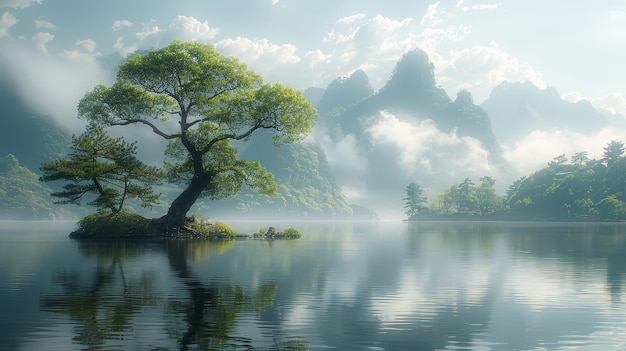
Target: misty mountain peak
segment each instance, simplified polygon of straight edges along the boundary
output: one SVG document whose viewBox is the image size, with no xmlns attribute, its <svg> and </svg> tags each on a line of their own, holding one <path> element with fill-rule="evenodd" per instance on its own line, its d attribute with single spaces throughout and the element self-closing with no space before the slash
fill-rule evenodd
<svg viewBox="0 0 626 351">
<path fill-rule="evenodd" d="M 454 104 L 460 105 L 469 106 L 474 104 L 473 96 L 469 91 L 465 90 L 462 90 L 457 93 L 456 101 L 455 99 Z"/>
<path fill-rule="evenodd" d="M 418 49 L 406 53 L 396 65 L 394 69 L 391 77 L 384 89 L 387 90 L 392 90 L 397 92 L 401 90 L 413 92 L 418 92 L 430 89 L 435 88 L 435 82 L 434 65 L 429 59 L 428 55 L 423 51 Z"/>
<path fill-rule="evenodd" d="M 437 87 L 435 78 L 434 65 L 429 59 L 428 55 L 422 50 L 416 49 L 405 54 L 397 63 L 388 82 L 377 95 L 388 105 L 392 105 L 404 110 L 411 112 L 431 112 L 442 108 L 451 102 L 446 92 L 442 89 Z"/>
<path fill-rule="evenodd" d="M 345 109 L 369 97 L 373 94 L 373 89 L 366 73 L 362 70 L 357 70 L 348 77 L 344 77 L 338 78 L 331 82 L 322 96 L 317 106 L 319 113 L 323 115 L 332 111 L 337 108 L 341 109 Z"/>
</svg>

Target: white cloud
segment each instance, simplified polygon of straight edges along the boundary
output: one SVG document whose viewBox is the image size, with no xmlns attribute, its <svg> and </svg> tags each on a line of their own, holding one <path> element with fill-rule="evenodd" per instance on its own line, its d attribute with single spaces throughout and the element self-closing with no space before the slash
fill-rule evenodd
<svg viewBox="0 0 626 351">
<path fill-rule="evenodd" d="M 43 53 L 47 53 L 48 51 L 46 45 L 49 42 L 54 39 L 54 35 L 48 32 L 39 32 L 32 36 L 31 38 L 37 48 Z"/>
<path fill-rule="evenodd" d="M 139 48 L 135 45 L 127 46 L 125 46 L 124 41 L 124 37 L 119 37 L 116 41 L 113 46 L 113 49 L 119 53 L 122 57 L 125 57 L 134 52 Z"/>
<path fill-rule="evenodd" d="M 170 31 L 178 32 L 183 40 L 196 40 L 207 41 L 213 39 L 218 34 L 219 30 L 215 28 L 211 28 L 206 21 L 201 22 L 192 17 L 178 15 L 169 28 Z"/>
<path fill-rule="evenodd" d="M 279 0 L 271 0 L 272 5 L 275 5 L 279 3 L 281 1 Z"/>
<path fill-rule="evenodd" d="M 36 19 L 35 22 L 35 27 L 38 29 L 51 29 L 57 27 L 52 23 L 47 21 L 40 17 L 41 18 Z"/>
<path fill-rule="evenodd" d="M 144 24 L 142 31 L 136 33 L 137 38 L 141 40 L 146 40 L 147 37 L 153 36 L 161 32 L 162 32 L 162 30 L 151 22 L 152 23 Z"/>
<path fill-rule="evenodd" d="M 375 124 L 367 130 L 374 144 L 387 143 L 394 145 L 399 151 L 398 162 L 407 173 L 412 174 L 418 169 L 427 170 L 429 174 L 445 174 L 453 177 L 459 169 L 467 176 L 493 174 L 494 168 L 489 162 L 489 153 L 483 147 L 479 140 L 469 137 L 458 137 L 455 131 L 448 133 L 441 132 L 432 120 L 426 120 L 419 122 L 412 122 L 402 121 L 395 115 L 383 111 L 379 114 L 383 117 Z M 455 168 L 450 168 L 445 164 L 453 164 Z"/>
<path fill-rule="evenodd" d="M 472 10 L 494 10 L 500 7 L 502 3 L 484 3 L 469 5 L 465 5 L 464 6 L 465 2 L 464 0 L 460 0 L 456 5 L 457 8 L 460 9 L 465 12 Z"/>
<path fill-rule="evenodd" d="M 546 84 L 541 73 L 537 71 L 529 64 L 523 63 L 503 50 L 494 42 L 487 46 L 474 46 L 457 50 L 452 50 L 447 57 L 436 63 L 438 82 L 452 94 L 462 89 L 466 89 L 473 94 L 478 104 L 488 97 L 493 87 L 504 81 L 530 81 L 540 88 L 545 88 Z"/>
<path fill-rule="evenodd" d="M 337 22 L 337 24 L 349 24 L 362 19 L 366 17 L 366 15 L 362 13 L 358 13 L 360 14 L 350 15 L 352 16 L 347 16 L 340 18 Z"/>
<path fill-rule="evenodd" d="M 84 40 L 80 40 L 76 41 L 75 45 L 79 46 L 84 48 L 87 52 L 92 53 L 95 51 L 96 44 L 94 40 L 90 39 L 86 39 Z"/>
<path fill-rule="evenodd" d="M 319 64 L 327 64 L 332 62 L 333 56 L 331 55 L 324 54 L 321 50 L 317 49 L 317 50 L 310 51 L 305 54 L 304 59 L 304 60 L 308 62 L 308 67 L 312 68 Z"/>
<path fill-rule="evenodd" d="M 116 31 L 121 30 L 121 29 L 126 27 L 129 28 L 133 26 L 133 23 L 127 20 L 115 20 L 113 23 L 112 27 L 113 31 Z"/>
<path fill-rule="evenodd" d="M 0 8 L 5 7 L 20 9 L 29 7 L 34 4 L 41 4 L 43 0 L 0 0 Z"/>
<path fill-rule="evenodd" d="M 14 15 L 9 12 L 4 12 L 2 16 L 1 18 L 0 16 L 0 38 L 2 37 L 9 36 L 8 29 L 20 21 L 14 16 Z"/>
<path fill-rule="evenodd" d="M 244 61 L 252 63 L 263 58 L 266 61 L 274 61 L 283 64 L 294 64 L 300 62 L 301 58 L 295 55 L 296 47 L 289 44 L 280 45 L 274 44 L 266 39 L 256 40 L 256 41 L 246 38 L 238 37 L 234 39 L 225 39 L 218 42 L 216 47 L 224 51 L 230 52 L 230 54 L 239 58 Z"/>
<path fill-rule="evenodd" d="M 396 20 L 380 15 L 370 18 L 360 15 L 355 16 L 345 17 L 336 22 L 335 26 L 328 31 L 323 39 L 324 46 L 323 51 L 335 60 L 324 67 L 319 66 L 316 72 L 317 76 L 314 83 L 323 85 L 328 83 L 339 76 L 343 76 L 357 69 L 364 69 L 368 75 L 374 88 L 379 89 L 385 84 L 396 62 L 407 52 L 418 47 L 419 37 L 414 34 L 416 30 L 414 19 L 410 18 Z"/>
<path fill-rule="evenodd" d="M 440 2 L 436 2 L 428 6 L 426 13 L 422 18 L 420 24 L 425 27 L 431 27 L 436 26 L 444 22 L 444 18 L 443 18 L 446 14 L 446 12 L 440 8 Z"/>
<path fill-rule="evenodd" d="M 150 49 L 163 47 L 176 39 L 187 41 L 199 41 L 208 42 L 212 41 L 219 32 L 217 28 L 210 27 L 207 21 L 199 21 L 193 17 L 183 16 L 180 15 L 175 17 L 169 26 L 162 28 L 153 21 L 143 24 L 142 29 L 134 35 L 139 40 L 127 46 L 123 37 L 119 38 L 114 45 L 114 49 L 124 56 L 128 55 L 138 49 Z M 123 21 L 116 21 L 114 24 L 114 29 L 132 25 Z"/>
<path fill-rule="evenodd" d="M 246 38 L 239 37 L 232 39 L 225 39 L 221 40 L 215 44 L 216 49 L 227 56 L 232 56 L 237 58 L 248 65 L 251 69 L 261 74 L 266 81 L 273 82 L 293 83 L 294 78 L 299 76 L 304 80 L 310 82 L 310 77 L 302 77 L 302 73 L 301 69 L 302 65 L 302 59 L 296 53 L 296 47 L 289 44 L 280 45 L 272 43 L 268 39 L 253 40 Z M 310 65 L 311 60 L 307 60 Z"/>
</svg>

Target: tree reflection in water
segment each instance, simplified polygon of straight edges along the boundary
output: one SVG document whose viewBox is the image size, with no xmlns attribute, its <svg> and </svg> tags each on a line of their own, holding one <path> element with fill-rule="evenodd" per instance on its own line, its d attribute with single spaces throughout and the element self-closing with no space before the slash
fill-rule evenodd
<svg viewBox="0 0 626 351">
<path fill-rule="evenodd" d="M 164 313 L 156 322 L 164 324 L 163 331 L 170 339 L 165 347 L 143 340 L 155 350 L 254 350 L 259 348 L 252 339 L 233 335 L 239 319 L 242 315 L 259 317 L 264 310 L 273 304 L 278 290 L 277 284 L 271 282 L 262 284 L 254 289 L 245 289 L 238 285 L 219 280 L 203 281 L 194 273 L 188 264 L 188 259 L 226 250 L 233 242 L 197 242 L 163 242 L 155 243 L 133 242 L 79 242 L 80 248 L 85 256 L 96 261 L 96 268 L 87 277 L 76 270 L 58 272 L 53 278 L 54 282 L 62 287 L 62 293 L 45 296 L 42 300 L 42 310 L 66 316 L 76 325 L 73 329 L 73 342 L 86 346 L 85 350 L 94 350 L 109 346 L 122 347 L 136 338 L 133 325 L 136 319 L 146 308 L 163 306 Z M 141 268 L 141 274 L 127 274 L 138 267 L 132 267 L 132 259 L 146 256 L 165 255 L 177 284 L 183 288 L 184 293 L 164 296 L 155 287 L 155 282 L 158 278 L 156 270 Z M 281 338 L 274 340 L 273 345 L 261 349 L 284 350 L 308 350 L 309 342 L 301 338 Z"/>
</svg>

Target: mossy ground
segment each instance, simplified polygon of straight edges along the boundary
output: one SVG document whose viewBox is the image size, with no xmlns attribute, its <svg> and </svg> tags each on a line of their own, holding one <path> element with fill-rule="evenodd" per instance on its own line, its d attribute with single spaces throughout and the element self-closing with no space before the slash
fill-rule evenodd
<svg viewBox="0 0 626 351">
<path fill-rule="evenodd" d="M 77 224 L 77 229 L 69 235 L 71 238 L 80 239 L 124 239 L 191 238 L 217 239 L 231 238 L 239 236 L 231 227 L 221 222 L 210 223 L 195 217 L 188 218 L 187 224 L 180 228 L 168 228 L 163 226 L 158 219 L 150 219 L 137 214 L 126 213 L 106 214 L 95 214 L 89 215 L 81 219 Z"/>
<path fill-rule="evenodd" d="M 185 225 L 180 228 L 167 228 L 163 226 L 159 219 L 152 219 L 136 214 L 122 212 L 117 214 L 103 213 L 89 215 L 81 219 L 77 224 L 77 229 L 69 235 L 72 239 L 108 239 L 117 240 L 144 239 L 213 239 L 217 240 L 232 239 L 239 237 L 248 237 L 248 235 L 237 233 L 233 228 L 222 222 L 209 222 L 195 216 L 189 217 Z M 260 229 L 258 233 L 253 234 L 252 237 L 266 239 L 300 239 L 303 235 L 296 227 L 289 227 L 280 232 L 273 227 L 266 229 Z"/>
</svg>

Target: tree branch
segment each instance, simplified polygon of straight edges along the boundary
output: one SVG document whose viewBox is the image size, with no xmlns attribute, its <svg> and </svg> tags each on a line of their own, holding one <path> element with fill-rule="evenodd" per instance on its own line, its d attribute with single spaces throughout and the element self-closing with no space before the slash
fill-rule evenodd
<svg viewBox="0 0 626 351">
<path fill-rule="evenodd" d="M 274 125 L 268 126 L 261 123 L 257 122 L 254 126 L 247 131 L 239 135 L 235 134 L 224 134 L 213 139 L 202 149 L 200 151 L 201 154 L 205 154 L 218 142 L 225 140 L 240 140 L 245 138 L 249 136 L 258 129 L 271 129 L 276 127 Z"/>
<path fill-rule="evenodd" d="M 114 123 L 114 125 L 119 125 L 121 126 L 128 125 L 136 123 L 141 123 L 146 125 L 152 128 L 153 132 L 162 137 L 169 140 L 174 139 L 180 137 L 180 134 L 176 133 L 172 134 L 168 134 L 160 130 L 156 125 L 149 121 L 144 119 L 124 119 L 124 120 L 120 122 Z"/>
</svg>

